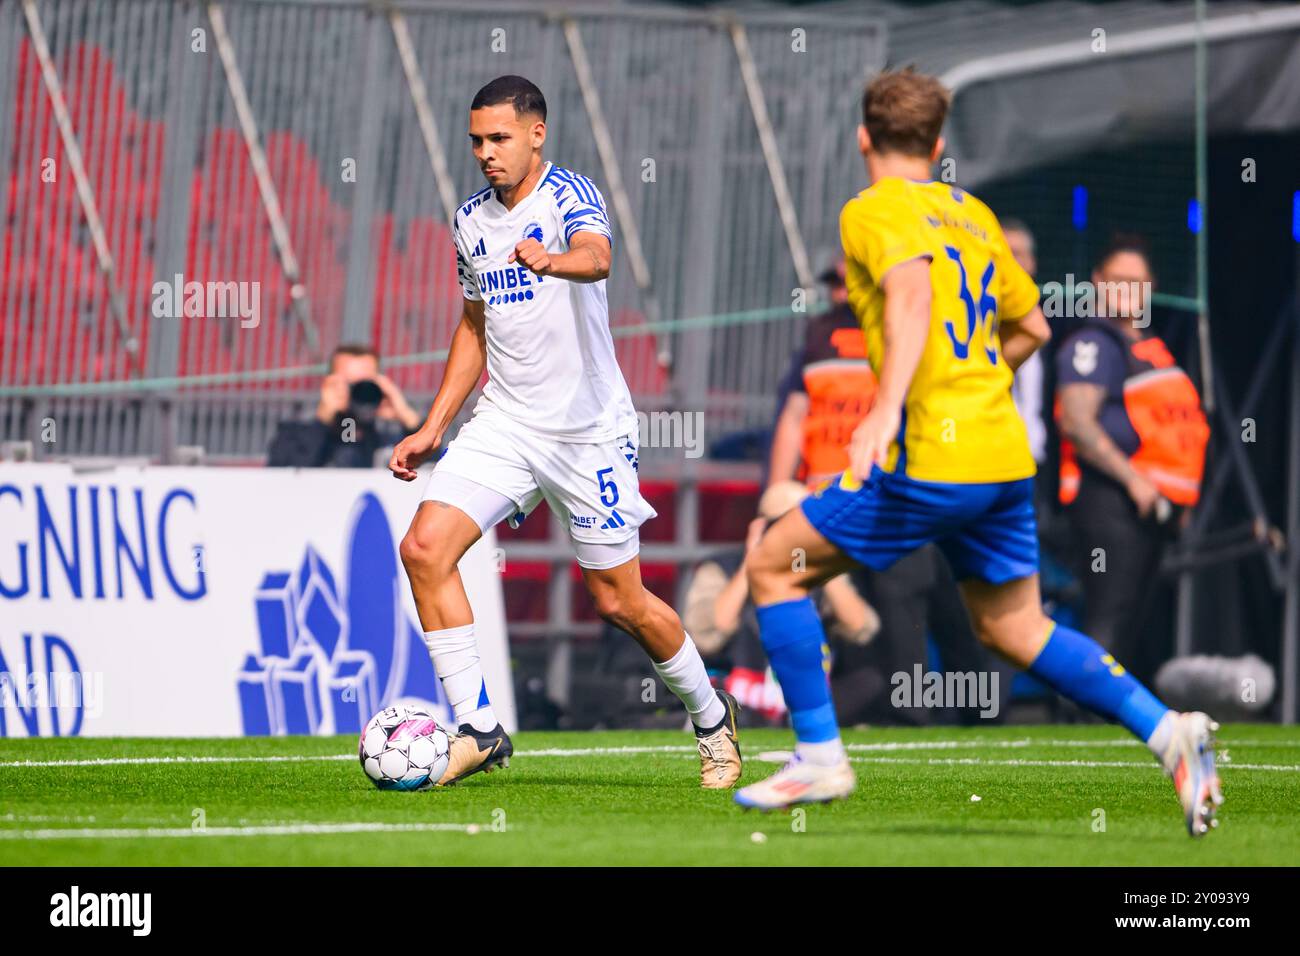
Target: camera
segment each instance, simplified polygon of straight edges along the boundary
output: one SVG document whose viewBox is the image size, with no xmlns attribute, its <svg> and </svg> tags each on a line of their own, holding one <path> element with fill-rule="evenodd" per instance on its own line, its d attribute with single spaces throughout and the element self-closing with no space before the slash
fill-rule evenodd
<svg viewBox="0 0 1300 956">
<path fill-rule="evenodd" d="M 367 379 L 353 382 L 350 387 L 349 403 L 347 415 L 361 423 L 373 423 L 376 418 L 378 409 L 384 397 L 383 391 L 375 381 Z"/>
</svg>

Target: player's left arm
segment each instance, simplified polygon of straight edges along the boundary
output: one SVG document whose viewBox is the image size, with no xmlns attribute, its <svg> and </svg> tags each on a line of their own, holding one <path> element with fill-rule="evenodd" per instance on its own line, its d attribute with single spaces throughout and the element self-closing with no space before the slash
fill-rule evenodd
<svg viewBox="0 0 1300 956">
<path fill-rule="evenodd" d="M 1016 319 L 1002 320 L 999 326 L 999 334 L 1003 358 L 1014 373 L 1037 350 L 1047 344 L 1051 338 L 1051 329 L 1039 306 L 1035 305 L 1029 314 Z"/>
<path fill-rule="evenodd" d="M 1051 340 L 1051 330 L 1039 306 L 1039 291 L 1035 282 L 1014 258 L 1000 226 L 995 222 L 993 237 L 993 259 L 996 272 L 999 277 L 998 312 L 1000 317 L 999 334 L 1003 358 L 1014 373 L 1037 349 Z"/>
<path fill-rule="evenodd" d="M 517 244 L 509 261 L 519 263 L 540 276 L 551 276 L 581 283 L 599 282 L 610 275 L 612 260 L 612 231 L 603 197 L 592 182 L 577 175 L 553 195 L 567 251 L 551 253 L 536 238 L 526 238 Z"/>
<path fill-rule="evenodd" d="M 533 238 L 527 238 L 518 243 L 508 260 L 512 263 L 517 262 L 536 274 L 545 277 L 554 277 L 585 283 L 601 281 L 609 276 L 612 259 L 612 253 L 609 241 L 605 236 L 592 232 L 576 232 L 569 238 L 569 251 L 562 253 L 549 253 L 541 243 Z"/>
</svg>

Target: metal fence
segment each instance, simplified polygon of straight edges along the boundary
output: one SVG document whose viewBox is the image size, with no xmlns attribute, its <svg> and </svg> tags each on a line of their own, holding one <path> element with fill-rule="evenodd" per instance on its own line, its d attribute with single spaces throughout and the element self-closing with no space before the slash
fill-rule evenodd
<svg viewBox="0 0 1300 956">
<path fill-rule="evenodd" d="M 168 457 L 177 445 L 202 445 L 211 459 L 258 459 L 277 421 L 314 403 L 316 369 L 335 343 L 360 340 L 377 345 L 398 384 L 426 401 L 436 388 L 459 301 L 447 218 L 456 202 L 483 184 L 463 137 L 468 101 L 483 82 L 506 72 L 532 77 L 549 98 L 547 157 L 591 175 L 606 192 L 617 237 L 609 306 L 622 365 L 640 407 L 703 411 L 709 440 L 771 420 L 772 392 L 803 325 L 793 292 L 810 284 L 822 251 L 836 247 L 838 209 L 866 180 L 852 140 L 862 80 L 884 64 L 885 32 L 876 22 L 800 12 L 714 15 L 648 8 L 600 11 L 334 0 L 238 0 L 207 4 L 170 0 L 0 0 L 0 187 L 5 197 L 0 246 L 0 438 L 33 441 L 37 457 L 97 454 Z M 188 283 L 257 283 L 261 322 L 168 315 Z M 42 441 L 42 424 L 53 422 L 58 442 Z"/>
</svg>

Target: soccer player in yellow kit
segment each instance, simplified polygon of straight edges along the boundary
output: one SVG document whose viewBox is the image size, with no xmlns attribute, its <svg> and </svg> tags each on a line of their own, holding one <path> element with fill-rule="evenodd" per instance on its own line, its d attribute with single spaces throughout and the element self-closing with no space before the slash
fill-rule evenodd
<svg viewBox="0 0 1300 956">
<path fill-rule="evenodd" d="M 872 185 L 847 203 L 840 217 L 850 304 L 863 325 L 870 360 L 879 380 L 875 404 L 851 437 L 849 470 L 774 524 L 746 562 L 764 645 L 791 714 L 797 745 L 793 759 L 777 773 L 736 793 L 740 805 L 767 810 L 846 797 L 856 782 L 840 737 L 822 661 L 823 628 L 808 595 L 812 588 L 858 563 L 879 571 L 925 543 L 936 542 L 952 565 L 979 640 L 1073 701 L 1122 724 L 1147 744 L 1173 778 L 1191 835 L 1208 832 L 1221 799 L 1213 752 L 1214 723 L 1203 713 L 1174 713 L 1088 636 L 1053 622 L 1042 611 L 1032 482 L 1036 466 L 1010 392 L 1015 369 L 1051 337 L 1033 281 L 1013 259 L 997 219 L 982 202 L 955 186 L 928 178 L 942 150 L 941 130 L 950 96 L 936 79 L 909 70 L 881 74 L 866 87 L 858 139 Z"/>
</svg>

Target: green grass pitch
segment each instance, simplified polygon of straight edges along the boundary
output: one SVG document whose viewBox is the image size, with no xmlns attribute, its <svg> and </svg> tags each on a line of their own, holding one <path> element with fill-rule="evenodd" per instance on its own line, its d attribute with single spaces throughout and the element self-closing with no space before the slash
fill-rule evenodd
<svg viewBox="0 0 1300 956">
<path fill-rule="evenodd" d="M 511 768 L 446 789 L 419 793 L 378 792 L 360 772 L 353 737 L 202 740 L 74 739 L 0 740 L 0 864 L 69 865 L 773 865 L 1293 865 L 1300 857 L 1300 729 L 1263 725 L 1230 725 L 1219 733 L 1225 799 L 1220 828 L 1198 842 L 1187 837 L 1172 787 L 1143 748 L 1113 726 L 1075 726 L 856 730 L 846 734 L 860 785 L 852 800 L 791 815 L 744 813 L 722 792 L 700 791 L 692 739 L 684 732 L 519 733 Z M 788 732 L 746 730 L 741 740 L 747 758 L 745 782 L 778 769 L 776 752 L 792 746 Z"/>
</svg>

